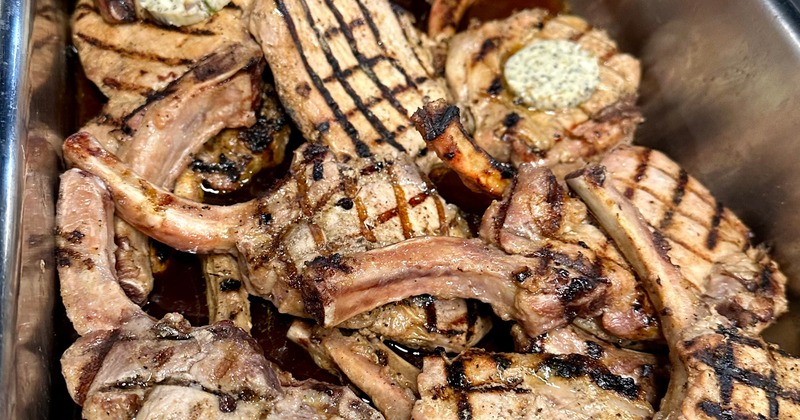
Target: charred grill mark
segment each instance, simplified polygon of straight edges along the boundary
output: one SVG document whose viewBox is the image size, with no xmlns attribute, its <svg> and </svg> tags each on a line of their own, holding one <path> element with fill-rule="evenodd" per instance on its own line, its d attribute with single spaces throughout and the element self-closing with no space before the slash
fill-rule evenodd
<svg viewBox="0 0 800 420">
<path fill-rule="evenodd" d="M 111 77 L 105 77 L 102 81 L 103 85 L 118 91 L 124 91 L 133 92 L 138 94 L 142 96 L 150 96 L 153 92 L 150 88 L 143 86 L 137 85 L 137 84 L 119 80 Z"/>
<path fill-rule="evenodd" d="M 358 132 L 342 112 L 338 104 L 327 89 L 319 76 L 313 69 L 308 61 L 293 19 L 286 6 L 283 0 L 276 0 L 276 6 L 286 24 L 302 63 L 314 86 L 323 98 L 328 106 L 331 110 L 337 122 L 349 136 L 359 157 L 365 158 L 371 156 L 372 154 L 368 146 L 361 140 Z M 303 2 L 304 9 L 308 6 Z M 313 27 L 313 21 L 309 22 Z"/>
<path fill-rule="evenodd" d="M 437 311 L 434 298 L 429 295 L 422 295 L 414 298 L 414 302 L 421 303 L 425 311 L 425 319 L 424 326 L 427 331 L 433 333 L 438 332 L 438 318 Z"/>
<path fill-rule="evenodd" d="M 500 94 L 503 90 L 503 85 L 499 75 L 492 80 L 491 84 L 487 87 L 486 91 L 491 95 L 495 96 Z"/>
<path fill-rule="evenodd" d="M 472 65 L 474 65 L 482 61 L 486 56 L 488 54 L 493 51 L 497 48 L 497 43 L 500 39 L 500 37 L 491 37 L 485 39 L 481 46 L 479 51 L 474 55 Z"/>
<path fill-rule="evenodd" d="M 718 242 L 718 233 L 719 227 L 721 220 L 724 207 L 721 202 L 716 203 L 715 211 L 712 217 L 710 230 L 707 237 L 706 244 L 707 249 L 712 250 L 715 248 Z"/>
<path fill-rule="evenodd" d="M 503 122 L 504 127 L 508 130 L 509 130 L 515 127 L 521 119 L 520 115 L 515 112 L 511 112 L 505 116 Z"/>
<path fill-rule="evenodd" d="M 688 182 L 688 173 L 683 169 L 681 169 L 679 175 L 678 180 L 672 194 L 672 204 L 675 208 L 679 208 L 686 191 L 686 185 Z M 659 225 L 660 229 L 666 229 L 671 223 L 674 212 L 672 208 L 668 207 Z"/>
<path fill-rule="evenodd" d="M 353 101 L 356 107 L 378 133 L 385 140 L 396 149 L 402 152 L 406 152 L 405 148 L 395 141 L 395 134 L 386 128 L 383 123 L 364 103 L 362 99 L 356 91 L 347 80 L 347 75 L 343 72 L 337 59 L 332 52 L 328 43 L 317 26 L 313 24 L 314 18 L 306 0 L 299 1 L 305 13 L 306 18 L 315 34 L 326 60 L 331 67 L 333 75 L 345 91 Z M 352 34 L 345 24 L 339 28 L 342 33 L 349 33 L 352 38 Z M 359 54 L 356 58 L 360 64 L 366 59 Z M 332 12 L 335 7 L 326 0 Z M 363 72 L 365 68 L 369 69 L 367 65 L 359 66 Z M 374 82 L 377 84 L 377 76 L 372 74 L 375 78 Z"/>
<path fill-rule="evenodd" d="M 466 393 L 471 385 L 465 371 L 463 362 L 461 360 L 457 360 L 446 366 L 447 380 L 448 385 L 457 393 L 457 408 L 459 420 L 471 420 L 473 416 L 467 393 Z"/>
<path fill-rule="evenodd" d="M 414 236 L 414 234 L 409 215 L 409 203 L 406 197 L 405 192 L 397 179 L 396 172 L 394 166 L 389 166 L 389 179 L 393 189 L 399 217 L 403 233 L 404 238 L 408 239 Z M 412 197 L 413 200 L 416 197 Z"/>
<path fill-rule="evenodd" d="M 543 368 L 549 370 L 552 374 L 566 379 L 587 376 L 598 386 L 603 389 L 613 391 L 631 400 L 636 400 L 639 396 L 640 388 L 632 378 L 619 376 L 612 373 L 607 368 L 596 361 L 586 356 L 578 354 L 570 354 L 568 355 L 549 355 L 539 364 L 539 369 Z"/>
<path fill-rule="evenodd" d="M 643 153 L 640 154 L 639 159 L 640 162 L 636 169 L 635 174 L 633 179 L 636 184 L 639 184 L 642 180 L 649 165 L 648 164 L 652 152 L 653 151 L 649 149 L 645 149 Z"/>
<path fill-rule="evenodd" d="M 211 30 L 202 28 L 195 28 L 196 25 L 188 26 L 159 25 L 145 20 L 138 20 L 137 25 L 154 29 L 161 31 L 173 32 L 196 36 L 214 36 L 219 34 Z M 204 25 L 208 27 L 208 22 Z"/>
<path fill-rule="evenodd" d="M 363 17 L 373 36 L 376 43 L 380 48 L 384 56 L 389 56 L 384 44 L 381 39 L 380 33 L 369 10 L 364 5 L 361 0 L 355 0 Z M 407 86 L 415 89 L 418 87 L 406 71 L 397 61 L 392 59 L 390 62 L 395 69 L 404 77 Z"/>
<path fill-rule="evenodd" d="M 170 66 L 188 66 L 194 63 L 196 61 L 190 59 L 178 57 L 165 57 L 145 52 L 125 49 L 112 44 L 107 43 L 99 39 L 80 32 L 75 35 L 85 42 L 99 49 L 110 51 L 112 51 L 122 56 L 136 59 L 144 61 L 157 62 L 163 63 Z"/>
<path fill-rule="evenodd" d="M 423 71 L 427 72 L 427 68 L 425 66 L 423 60 L 419 56 L 412 40 L 413 39 L 408 32 L 409 28 L 402 21 L 401 14 L 407 13 L 403 8 L 394 3 L 390 3 L 390 6 L 397 23 L 401 29 L 403 33 L 405 39 L 408 43 L 414 57 L 420 67 Z M 360 2 L 362 0 L 356 0 Z"/>
<path fill-rule="evenodd" d="M 87 396 L 89 390 L 106 357 L 113 347 L 120 339 L 120 334 L 118 330 L 114 330 L 107 335 L 104 339 L 99 340 L 99 344 L 93 348 L 93 356 L 89 362 L 82 368 L 80 376 L 76 390 L 75 399 L 78 404 L 83 404 Z"/>
</svg>

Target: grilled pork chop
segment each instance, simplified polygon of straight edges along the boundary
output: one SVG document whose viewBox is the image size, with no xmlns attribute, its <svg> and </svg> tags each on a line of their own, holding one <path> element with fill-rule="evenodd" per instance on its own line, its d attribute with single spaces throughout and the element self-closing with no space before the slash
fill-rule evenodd
<svg viewBox="0 0 800 420">
<path fill-rule="evenodd" d="M 635 127 L 641 120 L 640 114 L 634 107 L 640 76 L 639 61 L 628 55 L 619 53 L 615 44 L 603 31 L 592 27 L 582 19 L 568 15 L 551 16 L 543 9 L 530 9 L 519 12 L 504 20 L 490 21 L 458 34 L 451 40 L 446 66 L 446 77 L 458 104 L 466 113 L 465 117 L 474 129 L 473 135 L 477 144 L 497 160 L 518 165 L 524 161 L 551 167 L 559 177 L 617 144 L 631 141 Z M 599 61 L 599 83 L 589 98 L 576 106 L 554 109 L 534 109 L 525 104 L 520 104 L 504 79 L 504 68 L 509 57 L 525 46 L 537 40 L 566 40 L 575 44 Z"/>
<path fill-rule="evenodd" d="M 354 160 L 349 166 L 338 162 L 327 148 L 308 143 L 296 152 L 289 177 L 264 198 L 231 206 L 210 206 L 184 200 L 158 189 L 137 176 L 83 132 L 65 141 L 65 152 L 75 164 L 97 172 L 112 190 L 122 217 L 160 241 L 178 249 L 203 253 L 237 251 L 247 268 L 246 285 L 251 292 L 271 299 L 282 312 L 305 316 L 305 309 L 298 289 L 298 277 L 307 264 L 316 260 L 380 247 L 415 236 L 428 235 L 466 236 L 469 231 L 455 208 L 446 204 L 413 164 L 401 156 L 388 160 L 374 158 Z M 467 329 L 462 334 L 481 330 Z M 434 336 L 442 333 L 429 331 Z"/>
<path fill-rule="evenodd" d="M 369 396 L 373 403 L 387 419 L 410 419 L 412 408 L 418 396 L 416 383 L 419 370 L 396 354 L 376 338 L 370 338 L 357 332 L 323 328 L 298 320 L 293 323 L 287 333 L 287 337 L 307 350 L 318 365 L 336 375 L 343 375 L 351 382 Z"/>
<path fill-rule="evenodd" d="M 214 15 L 209 21 L 188 27 L 161 26 L 143 21 L 121 24 L 112 24 L 104 20 L 102 14 L 108 7 L 101 7 L 103 3 L 121 3 L 117 0 L 101 0 L 99 10 L 92 0 L 79 0 L 72 17 L 73 43 L 78 51 L 83 69 L 88 79 L 95 83 L 103 94 L 109 98 L 108 106 L 116 117 L 130 113 L 208 56 L 236 45 L 254 45 L 243 19 L 243 10 L 233 6 L 224 8 Z M 112 7 L 118 10 L 126 7 Z"/>
<path fill-rule="evenodd" d="M 657 151 L 640 147 L 621 147 L 609 154 L 602 162 L 610 174 L 614 186 L 630 200 L 652 229 L 658 233 L 665 246 L 667 257 L 680 268 L 683 276 L 702 292 L 705 300 L 721 314 L 727 317 L 738 327 L 756 333 L 772 323 L 776 317 L 786 311 L 785 285 L 787 280 L 763 248 L 751 246 L 752 233 L 734 214 L 715 199 L 706 188 L 668 157 Z"/>
<path fill-rule="evenodd" d="M 415 404 L 413 415 L 415 419 L 468 419 L 475 418 L 508 419 L 533 418 L 572 419 L 649 419 L 654 411 L 640 387 L 630 378 L 613 374 L 597 360 L 577 354 L 567 355 L 501 353 L 489 353 L 471 350 L 451 361 L 439 356 L 425 358 L 423 370 L 418 379 L 422 399 Z"/>
<path fill-rule="evenodd" d="M 406 153 L 415 159 L 426 174 L 437 158 L 427 155 L 424 140 L 411 128 L 410 115 L 427 101 L 450 97 L 443 80 L 435 77 L 430 52 L 425 48 L 426 38 L 418 33 L 407 13 L 385 0 L 257 0 L 250 21 L 251 31 L 261 46 L 275 77 L 276 84 L 284 105 L 307 139 L 324 143 L 340 158 L 364 158 L 374 155 L 394 156 Z"/>
<path fill-rule="evenodd" d="M 555 249 L 573 259 L 585 258 L 601 267 L 614 267 L 613 269 L 601 268 L 602 272 L 613 272 L 621 274 L 610 278 L 608 307 L 599 323 L 606 331 L 617 338 L 629 340 L 652 340 L 660 338 L 657 319 L 646 296 L 639 286 L 629 266 L 615 246 L 590 218 L 586 207 L 580 200 L 570 197 L 549 169 L 535 167 L 527 163 L 521 165 L 502 201 L 495 201 L 484 214 L 480 230 L 480 238 L 510 254 L 530 255 L 542 249 Z"/>
<path fill-rule="evenodd" d="M 673 373 L 668 391 L 655 418 L 686 418 L 697 419 L 744 418 L 787 419 L 800 417 L 800 384 L 796 378 L 800 367 L 800 359 L 793 357 L 766 343 L 757 336 L 758 326 L 741 320 L 761 320 L 758 308 L 737 306 L 742 299 L 759 298 L 765 288 L 777 290 L 783 286 L 774 263 L 770 263 L 760 287 L 741 290 L 735 295 L 713 295 L 687 279 L 685 267 L 675 264 L 661 230 L 648 225 L 648 207 L 642 207 L 642 211 L 614 186 L 626 186 L 616 180 L 602 167 L 594 166 L 572 175 L 568 182 L 586 202 L 638 272 L 655 307 L 661 316 L 663 331 L 669 345 Z M 707 192 L 695 180 L 687 181 L 678 189 L 697 196 L 678 210 L 684 215 L 698 209 L 698 196 L 706 196 Z M 650 151 L 652 163 L 644 162 L 642 176 L 652 177 L 652 167 L 666 159 Z M 734 318 L 728 312 L 726 302 L 739 307 Z M 726 219 L 739 221 L 730 213 L 725 212 Z M 720 208 L 709 203 L 704 201 L 705 206 Z M 700 235 L 702 241 L 707 241 L 708 236 Z M 721 220 L 721 213 L 713 220 Z"/>
</svg>

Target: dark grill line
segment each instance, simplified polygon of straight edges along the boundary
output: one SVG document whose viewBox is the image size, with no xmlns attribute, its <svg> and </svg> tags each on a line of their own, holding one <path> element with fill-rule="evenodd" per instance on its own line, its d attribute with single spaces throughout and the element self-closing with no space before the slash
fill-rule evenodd
<svg viewBox="0 0 800 420">
<path fill-rule="evenodd" d="M 363 158 L 371 156 L 372 154 L 368 146 L 361 140 L 358 132 L 342 112 L 337 102 L 335 101 L 319 76 L 313 69 L 307 59 L 293 19 L 288 10 L 283 0 L 276 0 L 276 6 L 286 24 L 304 67 L 315 87 L 320 93 L 333 113 L 337 123 L 341 126 L 351 139 L 354 145 L 357 155 Z M 309 22 L 312 27 L 314 22 Z"/>
<path fill-rule="evenodd" d="M 75 36 L 76 36 L 85 42 L 97 48 L 115 52 L 123 56 L 138 59 L 145 61 L 158 62 L 173 66 L 177 66 L 182 65 L 187 66 L 193 64 L 193 60 L 185 58 L 176 58 L 164 57 L 153 54 L 136 51 L 132 51 L 120 48 L 114 45 L 110 44 L 88 35 L 81 33 L 76 33 Z"/>
<path fill-rule="evenodd" d="M 331 66 L 333 74 L 347 94 L 351 97 L 355 105 L 375 129 L 381 137 L 396 149 L 402 152 L 406 152 L 405 148 L 395 141 L 395 133 L 387 129 L 379 118 L 373 114 L 371 110 L 364 104 L 362 99 L 344 76 L 338 61 L 333 54 L 327 41 L 318 28 L 314 23 L 314 18 L 308 5 L 306 0 L 298 0 L 304 11 L 308 22 L 316 37 L 328 63 Z M 343 31 L 350 30 L 345 28 L 339 28 Z"/>
<path fill-rule="evenodd" d="M 355 0 L 356 3 L 373 35 L 375 41 L 382 51 L 383 55 L 388 56 L 388 53 L 381 39 L 380 32 L 372 17 L 370 12 L 363 4 L 361 0 Z M 398 64 L 396 60 L 390 58 L 390 62 L 395 69 L 403 76 L 406 81 L 406 85 L 410 86 L 415 89 L 417 87 L 415 83 L 403 67 Z"/>
<path fill-rule="evenodd" d="M 150 88 L 132 83 L 125 82 L 111 77 L 107 77 L 102 80 L 102 84 L 105 86 L 118 91 L 122 91 L 133 92 L 142 96 L 146 97 L 152 94 L 153 92 Z"/>
<path fill-rule="evenodd" d="M 390 6 L 392 10 L 396 20 L 401 29 L 408 44 L 416 60 L 427 76 L 429 76 L 428 71 L 424 65 L 418 54 L 413 42 L 407 31 L 407 25 L 404 25 L 401 19 L 400 13 L 408 13 L 400 7 L 391 2 Z"/>
<path fill-rule="evenodd" d="M 683 169 L 681 169 L 679 175 L 675 188 L 673 190 L 672 203 L 675 208 L 679 208 L 686 191 L 686 185 L 688 181 L 688 173 Z M 671 208 L 667 207 L 667 209 L 659 225 L 660 230 L 666 229 L 671 223 L 675 211 Z"/>
<path fill-rule="evenodd" d="M 706 245 L 709 250 L 713 250 L 716 246 L 718 242 L 718 233 L 719 227 L 721 220 L 724 207 L 721 202 L 717 202 L 715 212 L 712 218 L 711 223 L 711 227 L 707 238 Z"/>
<path fill-rule="evenodd" d="M 346 23 L 341 13 L 333 4 L 332 0 L 324 0 L 326 4 L 335 17 L 340 27 L 341 32 L 347 40 L 352 52 L 356 59 L 360 68 L 379 89 L 383 97 L 408 121 L 410 121 L 408 112 L 393 95 L 391 90 L 380 80 L 372 69 L 375 58 L 366 58 L 359 50 L 355 39 L 352 32 Z M 384 55 L 376 57 L 384 58 Z"/>
</svg>

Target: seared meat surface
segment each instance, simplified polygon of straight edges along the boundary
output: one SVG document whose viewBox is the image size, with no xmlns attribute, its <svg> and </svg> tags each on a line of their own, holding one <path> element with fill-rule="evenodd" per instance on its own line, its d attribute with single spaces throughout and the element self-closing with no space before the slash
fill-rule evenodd
<svg viewBox="0 0 800 420">
<path fill-rule="evenodd" d="M 429 295 L 422 295 L 385 305 L 370 311 L 356 315 L 340 324 L 340 328 L 363 330 L 376 334 L 386 340 L 391 340 L 410 348 L 432 350 L 440 348 L 448 352 L 458 353 L 476 345 L 492 328 L 492 318 L 474 302 L 458 299 L 438 299 Z"/>
<path fill-rule="evenodd" d="M 758 333 L 786 310 L 785 284 L 787 280 L 763 248 L 751 244 L 752 233 L 733 213 L 714 198 L 706 188 L 674 162 L 660 152 L 640 147 L 622 147 L 609 154 L 602 162 L 609 172 L 614 186 L 630 200 L 648 224 L 658 235 L 671 262 L 680 268 L 683 276 L 703 294 L 705 300 L 738 327 Z"/>
<path fill-rule="evenodd" d="M 375 155 L 393 156 L 407 153 L 427 174 L 435 160 L 435 156 L 426 154 L 425 143 L 412 126 L 410 119 L 413 112 L 427 101 L 450 97 L 443 80 L 435 76 L 430 52 L 425 48 L 426 38 L 417 31 L 407 13 L 383 0 L 261 0 L 255 2 L 250 23 L 251 31 L 261 46 L 275 77 L 276 84 L 284 105 L 307 139 L 325 144 L 339 157 L 364 158 Z"/>
<path fill-rule="evenodd" d="M 594 28 L 578 17 L 567 15 L 551 16 L 543 9 L 522 10 L 505 20 L 491 21 L 457 34 L 450 43 L 446 66 L 446 75 L 457 104 L 466 112 L 465 119 L 472 128 L 475 143 L 497 160 L 518 165 L 523 162 L 551 167 L 560 178 L 572 169 L 576 169 L 617 144 L 630 142 L 636 126 L 642 119 L 634 106 L 640 77 L 639 61 L 628 55 L 619 53 L 615 44 L 602 30 Z M 576 106 L 556 109 L 534 109 L 519 103 L 504 79 L 504 67 L 509 57 L 523 47 L 537 40 L 564 40 L 574 43 L 599 61 L 599 83 L 589 98 Z"/>
<path fill-rule="evenodd" d="M 421 398 L 414 407 L 414 419 L 453 419 L 476 418 L 509 419 L 532 418 L 574 419 L 647 419 L 652 417 L 654 411 L 640 387 L 630 378 L 613 374 L 602 364 L 588 357 L 579 355 L 520 354 L 512 353 L 489 353 L 473 350 L 460 355 L 452 361 L 442 357 L 426 357 L 419 381 Z"/>
<path fill-rule="evenodd" d="M 284 313 L 305 314 L 294 280 L 307 263 L 324 256 L 348 254 L 376 248 L 412 237 L 424 235 L 467 235 L 466 227 L 455 209 L 445 203 L 412 163 L 399 157 L 393 160 L 363 159 L 353 162 L 357 167 L 339 163 L 328 149 L 310 143 L 297 151 L 289 177 L 264 198 L 232 206 L 208 206 L 186 201 L 160 190 L 138 177 L 84 133 L 78 133 L 65 142 L 65 152 L 77 166 L 88 168 L 103 178 L 115 197 L 122 217 L 158 240 L 176 248 L 200 252 L 228 252 L 237 250 L 248 267 L 248 287 L 252 292 L 270 298 Z"/>
<path fill-rule="evenodd" d="M 645 207 L 641 213 L 634 203 L 615 187 L 616 183 L 603 167 L 594 166 L 572 175 L 568 182 L 586 202 L 638 272 L 661 319 L 664 333 L 669 345 L 672 373 L 669 387 L 656 418 L 716 419 L 721 418 L 796 418 L 800 416 L 800 385 L 797 380 L 800 359 L 790 356 L 760 339 L 752 324 L 741 325 L 742 316 L 730 317 L 718 296 L 706 294 L 702 287 L 687 280 L 682 267 L 675 265 L 661 232 L 648 226 Z M 728 302 L 758 296 L 762 291 L 756 288 L 727 297 Z M 770 288 L 783 287 L 778 276 L 773 271 L 766 279 Z M 743 319 L 759 319 L 757 313 Z M 749 308 L 739 308 L 744 313 Z"/>
<path fill-rule="evenodd" d="M 570 196 L 549 169 L 523 164 L 501 201 L 495 201 L 484 214 L 480 230 L 481 238 L 510 254 L 530 255 L 545 249 L 557 250 L 575 260 L 585 259 L 598 266 L 603 273 L 618 273 L 614 276 L 607 276 L 610 280 L 607 307 L 599 322 L 602 327 L 614 337 L 630 340 L 652 340 L 660 337 L 657 319 L 646 296 L 639 286 L 628 264 L 609 239 L 590 218 L 585 205 L 579 200 Z"/>
</svg>

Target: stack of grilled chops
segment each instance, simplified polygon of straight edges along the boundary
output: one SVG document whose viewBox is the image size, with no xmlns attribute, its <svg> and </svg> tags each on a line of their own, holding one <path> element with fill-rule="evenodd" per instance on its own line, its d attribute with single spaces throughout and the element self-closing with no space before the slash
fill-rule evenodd
<svg viewBox="0 0 800 420">
<path fill-rule="evenodd" d="M 169 27 L 134 0 L 79 0 L 72 17 L 73 38 L 86 74 L 107 98 L 101 113 L 63 143 L 69 169 L 62 175 L 57 214 L 57 261 L 64 307 L 80 337 L 61 357 L 62 370 L 69 391 L 87 419 L 329 418 L 458 419 L 532 418 L 567 419 L 626 418 L 771 419 L 800 417 L 800 361 L 764 342 L 758 334 L 786 310 L 785 277 L 763 247 L 753 246 L 749 229 L 681 167 L 658 151 L 630 145 L 641 116 L 635 105 L 640 76 L 639 61 L 619 51 L 607 34 L 578 17 L 531 9 L 455 31 L 470 1 L 434 1 L 425 35 L 408 12 L 386 0 L 235 0 L 197 24 Z M 151 250 L 151 238 L 181 251 L 198 253 L 206 279 L 210 325 L 193 326 L 178 312 L 156 319 L 143 310 L 161 266 Z M 251 334 L 250 295 L 267 300 L 280 312 L 295 317 L 287 337 L 309 352 L 315 363 L 340 378 L 340 384 L 297 379 L 268 360 Z M 256 198 L 230 205 L 207 205 L 208 192 L 229 193 L 249 188 L 258 173 L 285 164 L 289 170 Z M 516 352 L 489 352 L 493 322 L 509 330 Z M 493 201 L 472 219 L 441 195 L 465 202 Z M 440 190 L 431 180 L 456 176 L 474 192 Z M 402 347 L 427 355 L 421 363 L 394 351 Z"/>
</svg>

